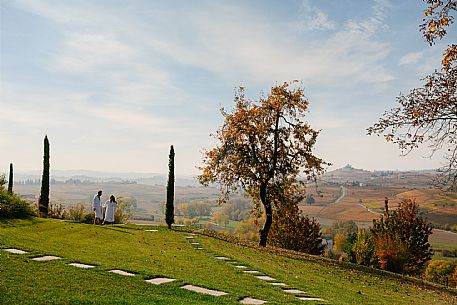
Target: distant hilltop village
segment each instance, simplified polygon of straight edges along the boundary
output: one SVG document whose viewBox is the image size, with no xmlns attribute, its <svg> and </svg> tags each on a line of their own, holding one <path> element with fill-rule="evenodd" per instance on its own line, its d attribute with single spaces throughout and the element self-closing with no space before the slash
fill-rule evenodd
<svg viewBox="0 0 457 305">
<path fill-rule="evenodd" d="M 323 176 L 323 180 L 330 183 L 356 185 L 361 186 L 365 186 L 369 185 L 374 186 L 381 186 L 394 185 L 402 187 L 406 187 L 427 188 L 431 186 L 431 182 L 438 172 L 435 170 L 412 170 L 408 171 L 390 170 L 378 170 L 372 171 L 354 168 L 351 164 L 348 164 L 343 167 L 326 173 Z"/>
</svg>

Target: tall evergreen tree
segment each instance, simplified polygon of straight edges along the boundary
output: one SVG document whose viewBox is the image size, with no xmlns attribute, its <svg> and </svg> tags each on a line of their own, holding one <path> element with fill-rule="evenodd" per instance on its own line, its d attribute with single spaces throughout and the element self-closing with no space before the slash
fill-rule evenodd
<svg viewBox="0 0 457 305">
<path fill-rule="evenodd" d="M 39 211 L 42 216 L 46 217 L 48 213 L 49 203 L 49 183 L 50 155 L 49 142 L 46 134 L 44 141 L 44 149 L 43 166 L 42 183 L 40 196 L 39 201 Z"/>
<path fill-rule="evenodd" d="M 8 183 L 8 193 L 12 194 L 13 192 L 13 165 L 11 162 L 10 164 L 9 178 Z"/>
<path fill-rule="evenodd" d="M 174 172 L 174 158 L 175 154 L 174 149 L 172 144 L 170 148 L 169 159 L 169 172 L 167 186 L 167 191 L 166 214 L 166 222 L 168 226 L 169 229 L 171 229 L 171 226 L 174 222 L 174 183 L 175 179 Z"/>
</svg>

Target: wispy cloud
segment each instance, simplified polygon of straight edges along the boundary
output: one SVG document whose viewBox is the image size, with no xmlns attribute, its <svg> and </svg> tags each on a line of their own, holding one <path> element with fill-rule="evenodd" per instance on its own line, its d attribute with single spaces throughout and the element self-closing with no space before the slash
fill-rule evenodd
<svg viewBox="0 0 457 305">
<path fill-rule="evenodd" d="M 419 60 L 423 58 L 423 52 L 410 52 L 412 53 L 408 53 L 401 57 L 399 61 L 399 65 L 403 65 L 414 64 L 418 62 Z"/>
<path fill-rule="evenodd" d="M 336 27 L 336 22 L 330 19 L 328 15 L 318 8 L 312 5 L 309 0 L 303 0 L 301 8 L 301 20 L 295 21 L 289 23 L 289 27 L 294 30 L 299 31 L 329 30 L 334 30 Z"/>
</svg>

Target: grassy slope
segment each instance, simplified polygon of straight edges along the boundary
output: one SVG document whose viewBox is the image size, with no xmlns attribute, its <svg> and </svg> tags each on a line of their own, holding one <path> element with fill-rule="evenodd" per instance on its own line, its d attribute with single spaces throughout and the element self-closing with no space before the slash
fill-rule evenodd
<svg viewBox="0 0 457 305">
<path fill-rule="evenodd" d="M 145 232 L 146 227 L 130 226 L 98 226 L 68 223 L 52 220 L 28 220 L 24 221 L 11 221 L 0 224 L 0 248 L 13 247 L 30 251 L 27 255 L 15 255 L 0 250 L 0 304 L 28 304 L 63 303 L 80 304 L 85 303 L 130 304 L 236 304 L 239 297 L 248 296 L 263 299 L 272 304 L 305 304 L 280 289 L 246 274 L 227 263 L 214 259 L 214 255 L 224 255 L 286 283 L 295 288 L 307 291 L 309 296 L 325 298 L 331 304 L 445 304 L 457 302 L 457 296 L 414 286 L 387 276 L 380 276 L 310 261 L 296 260 L 277 255 L 239 246 L 204 236 L 195 236 L 205 250 L 195 250 L 185 238 L 187 234 L 159 227 L 159 232 Z M 207 296 L 178 288 L 185 283 L 226 291 L 228 295 L 220 297 Z M 157 286 L 143 281 L 156 276 L 176 277 L 176 282 Z M 62 256 L 62 261 L 36 262 L 30 259 L 41 254 Z M 105 272 L 113 268 L 136 272 L 136 277 L 125 277 Z M 70 262 L 78 262 L 97 265 L 95 269 L 85 270 L 65 265 Z"/>
</svg>

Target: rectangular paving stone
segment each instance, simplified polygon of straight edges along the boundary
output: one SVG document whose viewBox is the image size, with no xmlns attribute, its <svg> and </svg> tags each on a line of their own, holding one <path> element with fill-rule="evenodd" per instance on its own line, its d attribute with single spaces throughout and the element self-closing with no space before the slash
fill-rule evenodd
<svg viewBox="0 0 457 305">
<path fill-rule="evenodd" d="M 287 286 L 287 284 L 280 282 L 270 282 L 271 285 L 278 286 Z"/>
<path fill-rule="evenodd" d="M 256 276 L 256 278 L 267 281 L 274 281 L 277 280 L 269 276 Z"/>
<path fill-rule="evenodd" d="M 159 278 L 155 278 L 151 279 L 145 281 L 152 284 L 158 285 L 175 281 L 177 279 L 167 278 L 161 278 L 157 277 Z"/>
<path fill-rule="evenodd" d="M 53 256 L 41 256 L 43 257 L 38 257 L 32 258 L 32 260 L 37 261 L 47 261 L 61 259 L 61 257 Z"/>
<path fill-rule="evenodd" d="M 257 305 L 266 303 L 266 301 L 258 299 L 256 299 L 247 297 L 239 301 L 242 304 L 250 304 Z"/>
<path fill-rule="evenodd" d="M 295 294 L 300 294 L 305 293 L 304 291 L 297 289 L 284 289 L 283 291 L 288 293 Z"/>
<path fill-rule="evenodd" d="M 107 271 L 109 272 L 125 276 L 134 276 L 135 274 L 121 270 L 115 269 Z"/>
<path fill-rule="evenodd" d="M 217 256 L 214 258 L 218 259 L 223 260 L 229 260 L 229 258 L 222 256 Z"/>
<path fill-rule="evenodd" d="M 93 268 L 96 266 L 90 265 L 79 263 L 69 263 L 68 265 L 76 267 L 86 269 Z"/>
<path fill-rule="evenodd" d="M 28 252 L 18 249 L 13 248 L 9 248 L 8 249 L 4 249 L 2 250 L 6 251 L 10 253 L 17 254 L 24 254 L 28 253 Z"/>
<path fill-rule="evenodd" d="M 192 236 L 187 236 L 184 238 L 189 239 L 194 239 L 194 237 Z"/>
<path fill-rule="evenodd" d="M 327 302 L 324 300 L 319 298 L 311 297 L 298 297 L 298 299 L 305 301 L 320 301 Z"/>
<path fill-rule="evenodd" d="M 208 289 L 202 287 L 190 285 L 186 285 L 181 287 L 181 288 L 188 290 L 205 294 L 215 296 L 220 296 L 228 294 L 226 292 Z"/>
<path fill-rule="evenodd" d="M 203 250 L 203 248 L 201 247 L 199 247 L 195 249 L 199 250 Z"/>
<path fill-rule="evenodd" d="M 244 272 L 250 274 L 256 274 L 261 272 L 254 270 L 246 270 L 242 272 Z"/>
<path fill-rule="evenodd" d="M 144 231 L 148 232 L 158 232 L 158 230 L 154 229 L 149 229 Z"/>
<path fill-rule="evenodd" d="M 195 245 L 199 245 L 199 243 L 197 242 L 193 242 L 190 244 Z"/>
<path fill-rule="evenodd" d="M 241 265 L 237 265 L 234 267 L 241 269 L 245 269 L 248 267 Z"/>
</svg>

